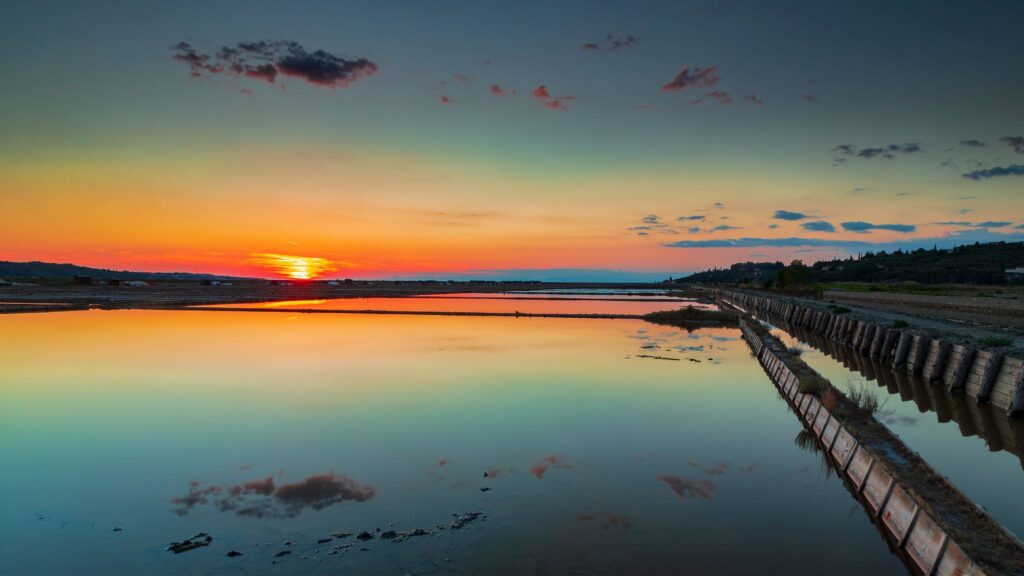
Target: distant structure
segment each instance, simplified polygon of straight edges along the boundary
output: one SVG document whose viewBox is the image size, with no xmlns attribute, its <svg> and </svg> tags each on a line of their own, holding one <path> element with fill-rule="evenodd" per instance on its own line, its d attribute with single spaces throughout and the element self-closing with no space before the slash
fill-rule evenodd
<svg viewBox="0 0 1024 576">
<path fill-rule="evenodd" d="M 1024 283 L 1024 267 L 1014 268 L 1008 269 L 1004 272 L 1007 282 L 1013 284 Z"/>
</svg>

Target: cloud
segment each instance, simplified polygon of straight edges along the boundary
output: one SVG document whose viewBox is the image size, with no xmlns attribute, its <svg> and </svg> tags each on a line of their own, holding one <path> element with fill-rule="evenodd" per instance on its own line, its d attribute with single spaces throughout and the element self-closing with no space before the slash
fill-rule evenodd
<svg viewBox="0 0 1024 576">
<path fill-rule="evenodd" d="M 346 59 L 322 50 L 308 51 L 299 43 L 292 41 L 258 41 L 254 42 L 240 42 L 233 46 L 224 46 L 213 56 L 200 52 L 186 42 L 180 42 L 172 47 L 173 53 L 172 58 L 189 66 L 191 76 L 198 78 L 208 75 L 233 75 L 251 78 L 274 84 L 279 75 L 295 78 L 313 85 L 334 89 L 346 87 L 362 77 L 376 74 L 379 66 L 365 58 Z"/>
<path fill-rule="evenodd" d="M 697 86 L 703 86 L 708 87 L 713 86 L 719 82 L 717 69 L 717 65 L 704 68 L 695 68 L 691 71 L 689 66 L 684 66 L 681 70 L 672 80 L 661 87 L 661 91 L 677 91 L 686 89 Z"/>
<path fill-rule="evenodd" d="M 805 213 L 791 211 L 785 210 L 776 210 L 773 216 L 774 219 L 794 221 L 804 219 L 808 217 Z"/>
<path fill-rule="evenodd" d="M 1006 136 L 999 139 L 999 141 L 1008 145 L 1012 147 L 1016 153 L 1024 154 L 1024 136 Z"/>
<path fill-rule="evenodd" d="M 604 41 L 605 51 L 612 52 L 631 48 L 639 40 L 631 34 L 620 36 L 608 33 Z M 590 42 L 582 45 L 581 49 L 585 51 L 597 51 L 601 49 L 600 43 L 594 42 Z"/>
<path fill-rule="evenodd" d="M 686 216 L 681 216 L 676 219 L 682 221 L 701 221 L 705 220 L 705 216 L 701 215 L 690 215 Z"/>
<path fill-rule="evenodd" d="M 548 108 L 554 110 L 568 110 L 566 102 L 574 99 L 574 96 L 559 96 L 555 97 L 551 95 L 546 85 L 540 85 L 531 92 L 532 96 Z"/>
<path fill-rule="evenodd" d="M 874 224 L 862 221 L 849 221 L 840 223 L 843 230 L 859 233 L 866 233 L 872 230 L 885 230 L 903 233 L 910 233 L 915 232 L 917 228 L 915 225 L 897 224 Z"/>
<path fill-rule="evenodd" d="M 743 97 L 744 101 L 748 101 L 754 104 L 759 106 L 763 104 L 763 100 L 756 95 L 756 93 L 752 93 Z"/>
<path fill-rule="evenodd" d="M 445 104 L 452 104 L 453 102 L 448 96 L 442 95 L 439 99 L 440 103 Z"/>
<path fill-rule="evenodd" d="M 836 230 L 835 226 L 828 222 L 824 221 L 813 221 L 804 223 L 801 225 L 804 230 L 822 232 L 835 232 Z"/>
<path fill-rule="evenodd" d="M 803 94 L 802 97 L 806 102 L 813 104 L 817 103 L 817 98 L 815 95 L 809 94 Z"/>
<path fill-rule="evenodd" d="M 980 222 L 958 221 L 945 221 L 941 222 L 937 222 L 936 225 L 953 226 L 984 228 L 1001 228 L 1009 226 L 1013 223 L 1012 222 L 1006 221 L 984 221 Z"/>
<path fill-rule="evenodd" d="M 494 84 L 490 84 L 488 89 L 490 94 L 498 96 L 515 96 L 517 92 L 513 89 L 509 90 L 507 89 L 503 89 L 500 85 Z"/>
<path fill-rule="evenodd" d="M 713 232 L 720 231 L 737 230 L 742 228 L 734 226 L 722 224 L 724 225 L 719 225 L 712 228 L 709 231 Z"/>
<path fill-rule="evenodd" d="M 659 216 L 655 215 L 647 215 L 642 219 L 644 223 L 653 224 L 658 224 L 659 222 Z"/>
<path fill-rule="evenodd" d="M 718 487 L 713 483 L 707 480 L 694 480 L 674 475 L 659 475 L 658 480 L 667 484 L 676 495 L 682 500 L 691 497 L 707 500 L 711 500 L 713 496 L 713 492 Z"/>
<path fill-rule="evenodd" d="M 698 105 L 708 100 L 712 100 L 717 102 L 721 105 L 731 105 L 733 102 L 731 97 L 728 92 L 722 91 L 713 91 L 704 95 L 703 97 L 695 99 L 689 101 L 688 105 Z"/>
<path fill-rule="evenodd" d="M 892 144 L 881 147 L 871 147 L 859 149 L 853 145 L 847 144 L 841 144 L 833 147 L 830 151 L 847 156 L 852 156 L 863 159 L 884 158 L 892 161 L 897 155 L 905 155 L 923 152 L 923 149 L 919 143 L 911 142 L 902 144 Z"/>
<path fill-rule="evenodd" d="M 979 170 L 962 174 L 962 178 L 978 181 L 993 178 L 1007 176 L 1024 176 L 1024 165 L 1017 165 L 1016 164 L 1003 167 L 996 167 L 988 169 Z"/>
<path fill-rule="evenodd" d="M 959 141 L 959 146 L 970 147 L 985 147 L 988 145 L 984 142 L 980 141 L 976 139 L 963 139 Z"/>
</svg>

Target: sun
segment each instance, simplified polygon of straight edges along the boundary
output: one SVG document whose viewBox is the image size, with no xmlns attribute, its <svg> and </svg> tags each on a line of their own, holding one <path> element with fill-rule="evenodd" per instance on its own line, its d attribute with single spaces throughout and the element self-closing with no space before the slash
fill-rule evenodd
<svg viewBox="0 0 1024 576">
<path fill-rule="evenodd" d="M 270 253 L 252 254 L 252 259 L 255 264 L 273 271 L 277 275 L 297 280 L 313 280 L 323 274 L 337 269 L 337 265 L 332 261 L 324 258 Z"/>
</svg>

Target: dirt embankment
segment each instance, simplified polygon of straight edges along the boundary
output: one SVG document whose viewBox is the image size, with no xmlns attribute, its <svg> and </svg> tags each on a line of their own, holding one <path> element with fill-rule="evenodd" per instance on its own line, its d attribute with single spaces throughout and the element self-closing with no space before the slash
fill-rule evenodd
<svg viewBox="0 0 1024 576">
<path fill-rule="evenodd" d="M 184 306 L 341 298 L 394 297 L 472 292 L 501 292 L 531 290 L 600 289 L 635 289 L 666 288 L 662 285 L 649 284 L 531 283 L 527 282 L 493 283 L 462 282 L 458 283 L 434 282 L 359 282 L 334 286 L 319 282 L 286 284 L 252 283 L 237 283 L 230 286 L 212 286 L 195 283 L 169 282 L 165 283 L 152 283 L 148 286 L 108 285 L 0 285 L 0 303 L 60 303 L 108 308 L 178 308 Z"/>
<path fill-rule="evenodd" d="M 1019 333 L 1024 329 L 1024 298 L 988 296 L 929 295 L 888 292 L 836 291 L 826 291 L 823 295 L 824 300 L 847 304 L 870 307 L 892 312 L 916 315 L 929 318 L 977 325 L 981 327 L 1009 329 Z"/>
</svg>

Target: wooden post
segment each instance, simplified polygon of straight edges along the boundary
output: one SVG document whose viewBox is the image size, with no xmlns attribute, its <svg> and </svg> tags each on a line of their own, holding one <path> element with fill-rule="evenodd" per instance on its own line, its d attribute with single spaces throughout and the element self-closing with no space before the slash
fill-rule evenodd
<svg viewBox="0 0 1024 576">
<path fill-rule="evenodd" d="M 899 369 L 905 367 L 913 336 L 907 332 L 902 332 L 897 346 L 894 360 L 892 365 L 894 369 Z"/>
<path fill-rule="evenodd" d="M 947 387 L 947 390 L 952 393 L 962 393 L 971 368 L 974 363 L 977 353 L 977 349 L 973 347 L 965 347 L 959 362 L 954 371 L 952 378 Z"/>
<path fill-rule="evenodd" d="M 1014 391 L 1010 407 L 1007 412 L 1007 416 L 1014 417 L 1024 412 L 1024 365 L 1022 365 L 1015 379 Z"/>
<path fill-rule="evenodd" d="M 861 353 L 865 353 L 868 351 L 876 332 L 877 326 L 872 323 L 867 323 L 859 344 L 858 349 Z"/>
<path fill-rule="evenodd" d="M 899 331 L 895 329 L 887 329 L 885 337 L 878 355 L 879 358 L 884 361 L 889 359 L 893 352 L 893 347 L 896 343 L 900 335 Z"/>
<path fill-rule="evenodd" d="M 921 375 L 931 344 L 931 339 L 923 335 L 915 338 L 917 345 L 911 368 L 912 375 Z"/>
<path fill-rule="evenodd" d="M 933 363 L 932 368 L 928 376 L 928 380 L 930 384 L 935 384 L 941 381 L 952 349 L 952 344 L 947 341 L 939 341 L 939 346 L 936 357 Z"/>
<path fill-rule="evenodd" d="M 878 358 L 880 349 L 889 329 L 880 327 L 875 331 L 875 335 L 871 343 L 868 353 L 869 357 L 874 358 Z"/>
<path fill-rule="evenodd" d="M 993 353 L 984 371 L 980 387 L 977 396 L 978 403 L 984 403 L 988 401 L 990 394 L 1002 365 L 1004 356 L 998 353 Z"/>
</svg>

